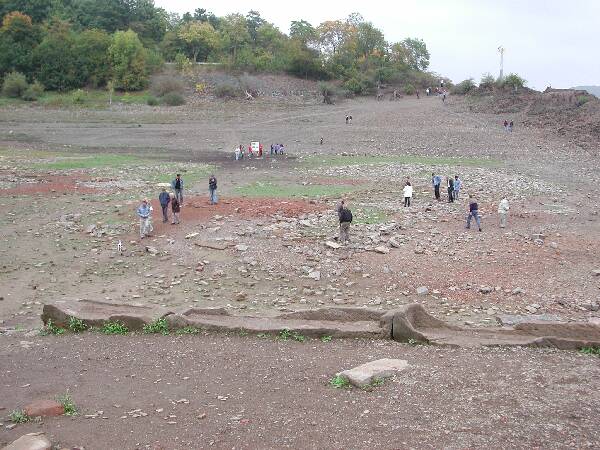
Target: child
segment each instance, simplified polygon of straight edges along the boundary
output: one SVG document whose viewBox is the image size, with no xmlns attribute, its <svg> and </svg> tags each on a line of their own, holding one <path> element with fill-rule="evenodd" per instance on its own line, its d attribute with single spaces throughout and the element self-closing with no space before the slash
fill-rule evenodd
<svg viewBox="0 0 600 450">
<path fill-rule="evenodd" d="M 172 194 L 171 195 L 171 203 L 173 215 L 173 219 L 172 224 L 178 224 L 180 223 L 179 219 L 180 209 L 180 205 L 176 197 Z"/>
</svg>

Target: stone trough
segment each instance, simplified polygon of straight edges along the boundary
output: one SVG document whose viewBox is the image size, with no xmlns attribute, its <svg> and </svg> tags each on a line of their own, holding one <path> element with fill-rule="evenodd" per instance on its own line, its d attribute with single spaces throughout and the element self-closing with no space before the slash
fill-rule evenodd
<svg viewBox="0 0 600 450">
<path fill-rule="evenodd" d="M 325 308 L 299 311 L 270 316 L 235 315 L 225 308 L 168 308 L 138 304 L 127 304 L 88 300 L 74 301 L 60 301 L 44 305 L 42 319 L 46 324 L 50 319 L 55 325 L 67 327 L 70 317 L 76 317 L 90 326 L 100 326 L 107 321 L 121 321 L 132 331 L 141 330 L 143 326 L 164 317 L 172 330 L 190 326 L 215 331 L 242 331 L 250 333 L 278 333 L 284 329 L 311 337 L 331 336 L 336 337 L 354 337 L 388 339 L 399 341 L 463 347 L 486 346 L 527 346 L 575 349 L 591 346 L 600 346 L 600 322 L 574 323 L 539 321 L 522 321 L 512 326 L 470 329 L 450 325 L 428 314 L 421 305 L 413 304 L 387 311 L 364 308 Z"/>
</svg>

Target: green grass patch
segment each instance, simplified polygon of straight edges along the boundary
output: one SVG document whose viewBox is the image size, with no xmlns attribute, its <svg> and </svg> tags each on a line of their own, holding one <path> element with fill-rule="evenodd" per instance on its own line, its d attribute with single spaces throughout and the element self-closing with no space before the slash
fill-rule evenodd
<svg viewBox="0 0 600 450">
<path fill-rule="evenodd" d="M 479 167 L 498 167 L 504 165 L 501 161 L 492 159 L 480 158 L 439 157 L 411 155 L 383 156 L 374 155 L 376 156 L 310 156 L 303 159 L 302 165 L 313 168 L 320 167 L 334 167 L 364 165 L 393 164 L 406 164 L 434 166 L 456 166 Z"/>
<path fill-rule="evenodd" d="M 169 335 L 169 327 L 167 322 L 165 318 L 156 319 L 156 320 L 149 324 L 144 325 L 142 331 L 147 334 L 157 334 L 159 333 L 163 335 Z"/>
<path fill-rule="evenodd" d="M 76 407 L 69 393 L 67 393 L 57 398 L 57 401 L 63 405 L 64 411 L 64 415 L 69 416 L 73 416 L 77 415 L 78 412 Z"/>
<path fill-rule="evenodd" d="M 61 335 L 65 333 L 66 331 L 64 328 L 60 327 L 53 323 L 51 319 L 48 319 L 48 320 L 44 327 L 40 330 L 40 335 L 44 336 L 49 335 Z"/>
<path fill-rule="evenodd" d="M 139 158 L 131 155 L 107 154 L 100 154 L 96 155 L 55 156 L 56 161 L 40 163 L 32 165 L 37 169 L 56 170 L 68 170 L 107 167 L 116 167 L 134 164 L 143 161 Z"/>
<path fill-rule="evenodd" d="M 356 190 L 357 186 L 343 185 L 294 185 L 296 184 L 285 185 L 269 182 L 256 182 L 248 185 L 237 187 L 236 190 L 241 196 L 248 197 L 262 197 L 285 198 L 297 198 L 332 197 L 338 197 L 343 194 Z"/>
<path fill-rule="evenodd" d="M 278 336 L 277 336 L 279 340 L 285 341 L 292 340 L 299 342 L 303 342 L 306 340 L 305 336 L 294 331 L 292 331 L 288 329 L 284 329 L 279 332 Z"/>
<path fill-rule="evenodd" d="M 347 389 L 351 388 L 351 384 L 350 383 L 346 378 L 341 376 L 342 375 L 336 375 L 330 379 L 329 384 L 333 387 L 337 389 Z"/>
<path fill-rule="evenodd" d="M 0 97 L 0 106 L 26 105 L 36 105 L 54 108 L 96 108 L 100 109 L 109 107 L 109 93 L 105 90 L 84 90 L 79 89 L 69 92 L 62 92 L 48 91 L 43 93 L 36 101 L 32 102 L 17 98 Z M 138 92 L 117 92 L 113 94 L 112 99 L 113 104 L 143 105 L 147 104 L 152 95 L 149 91 L 140 91 Z"/>
<path fill-rule="evenodd" d="M 110 335 L 125 335 L 129 333 L 129 329 L 121 322 L 116 321 L 114 322 L 105 322 L 100 331 L 105 334 Z"/>
<path fill-rule="evenodd" d="M 71 332 L 75 333 L 79 333 L 84 331 L 88 328 L 86 324 L 80 319 L 71 316 L 69 319 L 69 323 L 68 327 Z"/>
<path fill-rule="evenodd" d="M 358 224 L 375 224 L 384 223 L 388 221 L 389 217 L 388 213 L 382 210 L 373 208 L 366 208 L 362 209 L 357 209 L 353 214 L 353 223 Z"/>
<path fill-rule="evenodd" d="M 185 327 L 177 330 L 176 333 L 178 335 L 195 335 L 200 333 L 201 329 L 191 326 L 187 326 Z"/>
<path fill-rule="evenodd" d="M 31 419 L 24 410 L 14 410 L 9 414 L 9 418 L 13 423 L 18 424 L 29 422 Z"/>
<path fill-rule="evenodd" d="M 332 336 L 330 335 L 324 335 L 326 336 L 321 336 L 320 340 L 324 343 L 327 343 L 332 341 Z"/>
<path fill-rule="evenodd" d="M 580 352 L 587 355 L 600 356 L 600 347 L 594 347 L 584 347 L 580 349 Z"/>
</svg>

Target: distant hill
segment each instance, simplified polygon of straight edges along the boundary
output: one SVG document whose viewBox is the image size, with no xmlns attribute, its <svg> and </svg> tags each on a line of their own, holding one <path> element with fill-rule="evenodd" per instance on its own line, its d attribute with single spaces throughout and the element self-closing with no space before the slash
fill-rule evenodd
<svg viewBox="0 0 600 450">
<path fill-rule="evenodd" d="M 600 98 L 600 86 L 578 86 L 571 89 L 584 90 L 585 90 L 589 93 L 599 98 Z"/>
</svg>

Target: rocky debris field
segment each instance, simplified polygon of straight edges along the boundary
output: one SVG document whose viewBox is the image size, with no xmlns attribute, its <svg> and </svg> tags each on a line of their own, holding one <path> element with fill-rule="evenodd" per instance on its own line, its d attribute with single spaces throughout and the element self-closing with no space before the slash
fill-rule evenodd
<svg viewBox="0 0 600 450">
<path fill-rule="evenodd" d="M 234 368 L 235 353 L 207 362 L 207 377 L 225 377 L 228 388 L 204 409 L 246 385 L 258 386 L 256 368 L 284 374 L 285 387 L 265 388 L 273 400 L 251 437 L 238 428 L 247 410 L 260 414 L 242 401 L 199 436 L 190 431 L 196 422 L 181 422 L 160 412 L 161 423 L 178 422 L 170 442 L 157 441 L 151 425 L 139 433 L 112 425 L 111 405 L 124 405 L 118 417 L 148 420 L 161 407 L 154 392 L 141 400 L 140 375 L 126 377 L 126 364 L 112 368 L 110 352 L 128 352 L 97 333 L 40 338 L 42 304 L 83 299 L 176 307 L 224 307 L 231 315 L 273 315 L 305 309 L 342 306 L 367 307 L 385 311 L 416 301 L 435 317 L 470 330 L 530 320 L 594 323 L 600 319 L 598 296 L 600 286 L 598 202 L 593 192 L 600 179 L 595 159 L 567 139 L 543 129 L 517 126 L 510 136 L 501 127 L 501 116 L 466 111 L 458 99 L 450 97 L 445 105 L 433 98 L 380 102 L 356 99 L 330 107 L 315 102 L 233 102 L 175 109 L 141 107 L 120 111 L 18 109 L 0 110 L 0 237 L 3 249 L 0 271 L 0 340 L 13 368 L 2 368 L 3 386 L 41 385 L 46 376 L 34 351 L 64 352 L 65 359 L 52 365 L 51 375 L 63 388 L 36 392 L 11 388 L 4 407 L 12 409 L 49 394 L 51 399 L 67 390 L 80 397 L 89 422 L 111 424 L 103 433 L 90 424 L 93 436 L 127 435 L 126 448 L 184 448 L 200 436 L 218 447 L 252 446 L 269 435 L 268 447 L 296 447 L 303 432 L 334 446 L 468 446 L 507 441 L 513 446 L 596 446 L 598 438 L 586 422 L 598 417 L 575 411 L 575 404 L 593 399 L 591 376 L 584 371 L 597 361 L 593 356 L 535 350 L 477 350 L 423 349 L 364 341 L 336 342 L 331 362 L 316 357 L 310 344 L 286 346 L 281 360 L 270 362 L 271 344 L 261 340 L 235 341 L 237 350 L 252 345 L 241 371 Z M 416 406 L 402 424 L 390 425 L 397 412 L 375 416 L 372 402 L 361 406 L 355 391 L 325 391 L 339 396 L 311 421 L 289 406 L 290 386 L 307 383 L 306 407 L 320 402 L 329 376 L 375 359 L 398 357 L 413 367 L 426 367 L 440 384 L 419 389 L 429 378 L 421 371 L 407 397 L 406 383 L 386 384 L 374 390 L 374 403 L 389 406 L 392 398 Z M 211 335 L 154 340 L 142 336 L 123 337 L 139 354 L 127 354 L 133 367 L 155 367 L 154 382 L 166 368 L 151 351 L 154 345 L 175 352 L 218 350 L 235 338 Z M 163 224 L 157 198 L 161 187 L 181 172 L 186 183 L 180 225 Z M 234 162 L 232 147 L 255 139 L 286 144 L 287 154 Z M 94 448 L 94 443 L 64 430 L 84 429 L 79 418 L 45 422 L 52 441 Z M 461 199 L 449 204 L 442 186 L 442 201 L 434 201 L 430 173 L 462 177 Z M 336 206 L 345 197 L 354 215 L 349 245 L 338 244 Z M 140 241 L 135 210 L 145 196 L 154 206 L 152 235 Z M 470 194 L 479 201 L 483 231 L 464 229 Z M 552 367 L 564 367 L 572 397 L 547 385 L 558 376 Z M 505 194 L 511 203 L 507 229 L 498 228 L 497 203 Z M 208 176 L 214 172 L 218 178 L 219 205 L 208 205 Z M 414 187 L 412 207 L 403 208 L 402 187 L 408 176 Z M 358 438 L 346 429 L 366 417 L 369 434 Z M 80 380 L 88 378 L 108 389 L 77 392 Z M 476 380 L 477 392 L 463 398 L 463 379 Z M 11 431 L 7 443 L 35 425 L 31 423 Z M 194 398 L 187 391 L 170 393 L 172 401 Z M 179 364 L 197 364 L 192 357 L 171 363 L 176 374 Z M 127 392 L 112 389 L 115 377 L 122 381 Z M 418 352 L 417 362 L 397 352 Z M 528 408 L 543 393 L 547 403 Z M 523 373 L 530 373 L 531 384 L 522 385 Z M 345 126 L 344 115 L 352 113 L 354 122 Z M 472 424 L 460 424 L 460 417 L 472 418 Z M 552 407 L 566 413 L 559 421 Z M 350 350 L 355 346 L 362 352 L 360 359 Z"/>
</svg>

